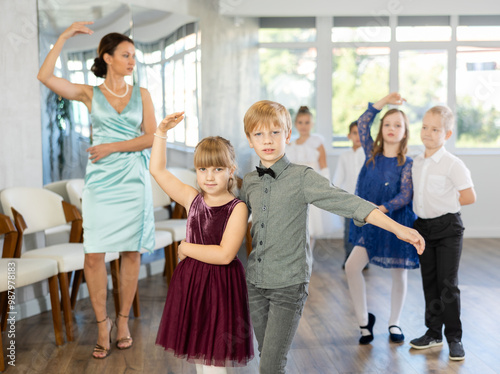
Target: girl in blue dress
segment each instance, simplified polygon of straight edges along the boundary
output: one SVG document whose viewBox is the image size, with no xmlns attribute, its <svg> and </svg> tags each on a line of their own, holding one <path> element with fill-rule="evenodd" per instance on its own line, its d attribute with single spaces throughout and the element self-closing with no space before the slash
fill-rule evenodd
<svg viewBox="0 0 500 374">
<path fill-rule="evenodd" d="M 367 110 L 357 121 L 360 140 L 366 156 L 366 160 L 358 178 L 356 194 L 378 206 L 381 211 L 402 225 L 412 227 L 415 217 L 411 206 L 413 191 L 411 174 L 412 160 L 406 156 L 409 133 L 409 127 L 406 115 L 400 109 L 391 109 L 382 117 L 379 132 L 374 142 L 369 132 L 375 116 L 387 104 L 402 104 L 404 100 L 398 93 L 391 93 L 374 104 L 370 103 Z M 372 225 L 357 227 L 351 223 L 350 234 L 350 241 L 355 245 L 345 265 L 347 280 L 356 315 L 361 331 L 360 344 L 369 344 L 373 339 L 373 326 L 375 322 L 375 316 L 367 310 L 365 281 L 362 271 L 368 262 L 391 270 L 392 279 L 391 310 L 388 326 L 391 341 L 397 343 L 404 341 L 404 336 L 399 324 L 400 317 L 407 290 L 407 269 L 418 268 L 418 255 L 414 248 L 406 242 L 401 241 L 393 234 Z"/>
</svg>

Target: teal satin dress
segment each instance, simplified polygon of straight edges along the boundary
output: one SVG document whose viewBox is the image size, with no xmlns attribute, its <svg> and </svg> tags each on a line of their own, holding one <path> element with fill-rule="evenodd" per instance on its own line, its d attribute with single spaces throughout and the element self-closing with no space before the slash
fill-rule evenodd
<svg viewBox="0 0 500 374">
<path fill-rule="evenodd" d="M 86 169 L 85 184 L 82 196 L 82 208 L 84 235 L 84 247 L 85 253 L 140 251 L 142 247 L 151 252 L 155 244 L 154 234 L 155 230 L 149 168 L 149 149 L 138 152 L 115 152 L 95 163 L 89 161 Z M 141 135 L 141 127 L 143 111 L 140 87 L 134 85 L 130 101 L 122 112 L 118 113 L 108 102 L 99 87 L 94 87 L 93 94 L 91 116 L 93 145 L 131 140 Z"/>
</svg>

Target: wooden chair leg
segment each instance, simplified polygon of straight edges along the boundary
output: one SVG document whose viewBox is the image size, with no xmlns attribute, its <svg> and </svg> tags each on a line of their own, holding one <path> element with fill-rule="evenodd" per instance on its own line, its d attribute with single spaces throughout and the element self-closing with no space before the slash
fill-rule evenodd
<svg viewBox="0 0 500 374">
<path fill-rule="evenodd" d="M 0 293 L 0 311 L 1 315 L 0 330 L 2 332 L 6 330 L 7 320 L 8 302 L 7 295 L 7 291 Z"/>
<path fill-rule="evenodd" d="M 71 309 L 74 310 L 76 303 L 79 289 L 83 279 L 83 270 L 77 270 L 74 275 L 71 294 Z"/>
<path fill-rule="evenodd" d="M 61 307 L 59 298 L 59 294 L 57 276 L 53 276 L 48 279 L 49 285 L 52 313 L 54 329 L 56 345 L 59 346 L 64 344 L 63 330 L 62 327 Z"/>
<path fill-rule="evenodd" d="M 173 244 L 172 244 L 165 247 L 164 248 L 165 265 L 164 266 L 163 276 L 167 277 L 167 280 L 170 273 L 171 263 L 173 247 Z"/>
<path fill-rule="evenodd" d="M 175 242 L 173 247 L 172 258 L 172 276 L 173 274 L 173 273 L 178 264 L 178 247 L 180 243 L 181 242 Z"/>
<path fill-rule="evenodd" d="M 115 310 L 116 317 L 118 317 L 118 313 L 120 312 L 121 301 L 120 286 L 120 268 L 119 259 L 110 262 L 110 270 L 112 278 L 113 288 L 113 296 L 114 300 Z"/>
<path fill-rule="evenodd" d="M 178 242 L 173 242 L 171 246 L 170 247 L 169 245 L 170 249 L 167 254 L 166 252 L 165 265 L 165 273 L 167 285 L 169 285 L 174 271 L 177 264 L 178 252 L 177 253 L 178 247 Z"/>
<path fill-rule="evenodd" d="M 172 254 L 174 250 L 174 245 L 173 243 L 171 244 L 166 246 L 163 250 L 165 254 L 165 266 L 163 269 L 163 276 L 167 278 L 167 285 L 172 275 L 171 271 L 172 267 Z"/>
<path fill-rule="evenodd" d="M 73 329 L 72 317 L 71 302 L 69 292 L 69 288 L 68 277 L 67 273 L 60 273 L 58 275 L 61 294 L 61 300 L 65 324 L 67 340 L 69 342 L 74 340 Z"/>
<path fill-rule="evenodd" d="M 179 242 L 174 242 L 172 246 L 171 257 L 169 273 L 169 276 L 167 280 L 167 283 L 170 284 L 174 271 L 177 265 L 178 259 L 178 248 Z"/>
<path fill-rule="evenodd" d="M 137 286 L 136 292 L 133 303 L 133 309 L 134 317 L 140 317 L 140 310 L 139 293 L 138 288 Z"/>
<path fill-rule="evenodd" d="M 1 332 L 0 334 L 0 370 L 1 372 L 5 371 L 5 367 L 3 347 Z"/>
</svg>

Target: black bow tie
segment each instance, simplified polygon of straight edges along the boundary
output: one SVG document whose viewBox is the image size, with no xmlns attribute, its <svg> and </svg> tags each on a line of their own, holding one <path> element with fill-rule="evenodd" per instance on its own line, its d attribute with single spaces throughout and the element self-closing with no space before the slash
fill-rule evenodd
<svg viewBox="0 0 500 374">
<path fill-rule="evenodd" d="M 269 174 L 272 178 L 276 178 L 275 172 L 272 169 L 268 168 L 264 168 L 256 167 L 259 177 L 261 177 L 265 174 Z"/>
</svg>

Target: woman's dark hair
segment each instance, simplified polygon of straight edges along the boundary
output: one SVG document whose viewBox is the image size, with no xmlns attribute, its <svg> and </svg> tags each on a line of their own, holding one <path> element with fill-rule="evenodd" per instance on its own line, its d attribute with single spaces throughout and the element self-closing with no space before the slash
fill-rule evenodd
<svg viewBox="0 0 500 374">
<path fill-rule="evenodd" d="M 102 38 L 99 44 L 98 51 L 98 57 L 94 59 L 94 63 L 90 70 L 97 76 L 101 78 L 105 78 L 107 71 L 107 65 L 104 59 L 104 54 L 108 54 L 112 56 L 116 50 L 117 46 L 123 42 L 128 42 L 134 45 L 134 42 L 128 36 L 118 33 L 109 33 Z"/>
</svg>

